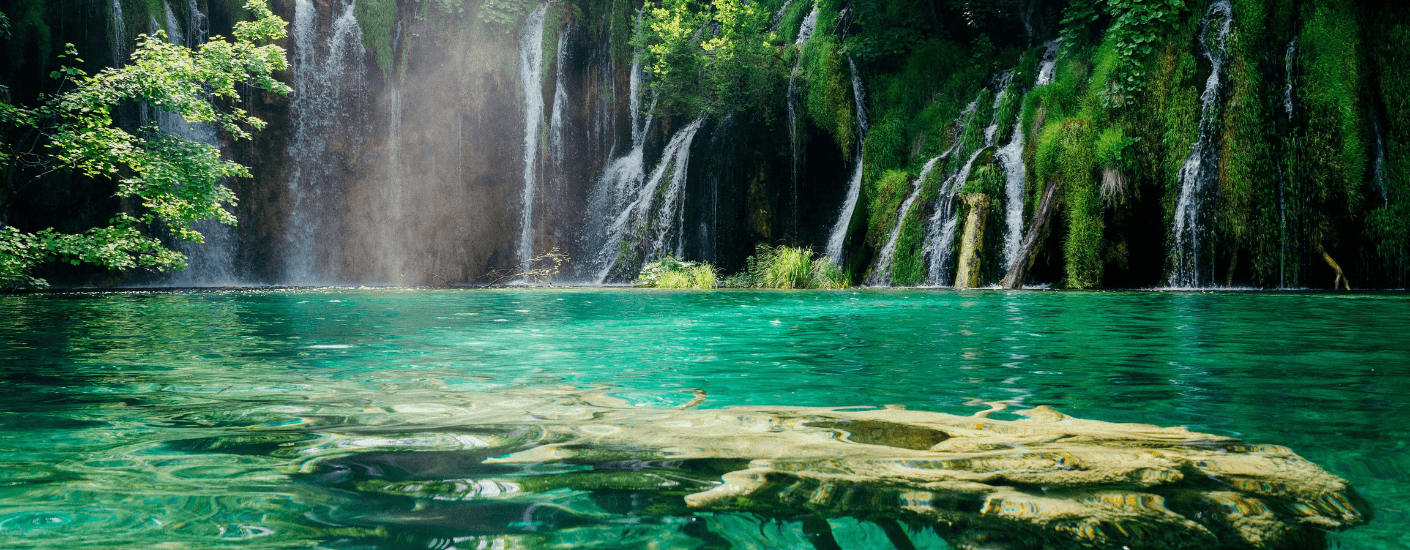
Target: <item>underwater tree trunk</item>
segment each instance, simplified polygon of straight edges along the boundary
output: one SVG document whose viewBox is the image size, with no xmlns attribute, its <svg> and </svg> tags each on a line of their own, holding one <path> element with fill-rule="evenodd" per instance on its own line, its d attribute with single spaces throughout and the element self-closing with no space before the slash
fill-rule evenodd
<svg viewBox="0 0 1410 550">
<path fill-rule="evenodd" d="M 1022 288 L 1022 281 L 1033 261 L 1035 249 L 1046 239 L 1053 206 L 1056 202 L 1057 179 L 1050 179 L 1046 184 L 1041 198 L 1036 208 L 1027 233 L 1023 242 L 1009 267 L 1008 271 L 1001 284 L 1004 289 L 1013 290 Z"/>
<path fill-rule="evenodd" d="M 962 238 L 958 267 L 954 288 L 959 289 L 976 288 L 980 285 L 981 263 L 980 253 L 984 237 L 984 226 L 987 216 L 989 197 L 983 194 L 967 194 L 962 197 L 967 208 L 966 225 Z"/>
</svg>

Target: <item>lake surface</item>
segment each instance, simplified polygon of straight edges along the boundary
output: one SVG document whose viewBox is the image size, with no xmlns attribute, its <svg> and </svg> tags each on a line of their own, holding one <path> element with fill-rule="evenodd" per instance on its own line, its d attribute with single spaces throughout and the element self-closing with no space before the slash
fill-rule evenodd
<svg viewBox="0 0 1410 550">
<path fill-rule="evenodd" d="M 488 290 L 322 289 L 199 293 L 47 294 L 0 298 L 0 546 L 64 548 L 97 546 L 403 548 L 812 548 L 805 521 L 743 513 L 676 513 L 677 503 L 649 491 L 509 490 L 572 469 L 551 464 L 487 468 L 480 439 L 446 431 L 398 436 L 429 414 L 454 415 L 468 395 L 511 394 L 568 387 L 597 392 L 643 408 L 678 408 L 705 394 L 700 410 L 733 406 L 886 406 L 968 415 L 1001 400 L 1012 407 L 993 418 L 1041 405 L 1084 419 L 1155 424 L 1284 446 L 1354 484 L 1376 515 L 1370 523 L 1330 536 L 1333 549 L 1410 549 L 1410 302 L 1404 294 L 956 292 L 949 291 L 709 292 L 574 289 Z M 893 548 L 874 524 L 837 518 L 830 526 L 841 548 Z M 906 526 L 917 548 L 947 548 L 937 535 Z"/>
</svg>

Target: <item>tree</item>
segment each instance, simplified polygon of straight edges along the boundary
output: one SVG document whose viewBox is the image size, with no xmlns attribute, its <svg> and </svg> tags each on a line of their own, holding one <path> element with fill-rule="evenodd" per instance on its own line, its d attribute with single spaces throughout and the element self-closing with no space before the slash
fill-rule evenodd
<svg viewBox="0 0 1410 550">
<path fill-rule="evenodd" d="M 647 7 L 634 42 L 641 49 L 643 66 L 652 74 L 651 89 L 656 95 L 658 109 L 667 113 L 694 116 L 699 113 L 724 114 L 743 111 L 764 105 L 786 76 L 774 34 L 769 30 L 771 14 L 757 3 L 738 0 L 664 0 L 659 7 Z"/>
<path fill-rule="evenodd" d="M 227 210 L 237 199 L 223 182 L 229 178 L 251 176 L 245 166 L 221 158 L 218 148 L 169 134 L 150 124 L 128 131 L 115 122 L 113 112 L 120 103 L 137 102 L 181 116 L 188 123 L 213 125 L 234 140 L 244 139 L 266 124 L 238 107 L 238 84 L 286 95 L 290 87 L 274 79 L 272 74 L 287 67 L 284 49 L 272 43 L 286 35 L 286 22 L 269 11 L 265 0 L 249 0 L 245 6 L 254 18 L 235 24 L 232 42 L 218 36 L 194 49 L 168 43 L 162 30 L 152 36 L 140 35 L 128 64 L 91 74 L 65 65 L 50 76 L 60 81 L 59 93 L 40 97 L 38 106 L 11 105 L 7 92 L 0 90 L 0 141 L 0 167 L 5 173 L 7 199 L 18 189 L 52 172 L 67 172 L 90 178 L 118 178 L 117 196 L 134 198 L 142 205 L 139 212 L 118 214 L 106 225 L 71 235 L 50 229 L 27 233 L 0 220 L 0 288 L 43 287 L 47 283 L 32 276 L 33 268 L 45 262 L 89 263 L 112 269 L 146 268 L 161 271 L 185 268 L 185 255 L 166 247 L 158 235 L 164 226 L 175 239 L 201 243 L 204 237 L 191 224 L 207 219 L 234 226 L 236 218 Z M 62 58 L 81 63 L 71 43 Z"/>
</svg>

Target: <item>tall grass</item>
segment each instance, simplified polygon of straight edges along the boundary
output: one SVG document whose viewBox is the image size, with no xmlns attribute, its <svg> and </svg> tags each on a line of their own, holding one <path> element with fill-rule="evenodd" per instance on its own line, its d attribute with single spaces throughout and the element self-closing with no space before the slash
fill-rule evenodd
<svg viewBox="0 0 1410 550">
<path fill-rule="evenodd" d="M 702 263 L 682 261 L 672 255 L 644 266 L 635 284 L 640 287 L 670 289 L 708 289 L 717 287 L 717 274 L 714 266 L 708 263 Z"/>
<path fill-rule="evenodd" d="M 816 257 L 810 249 L 786 246 L 772 247 L 760 243 L 756 248 L 756 254 L 748 258 L 746 270 L 727 279 L 723 286 L 737 288 L 804 289 L 839 289 L 849 287 L 849 276 L 825 258 Z"/>
</svg>

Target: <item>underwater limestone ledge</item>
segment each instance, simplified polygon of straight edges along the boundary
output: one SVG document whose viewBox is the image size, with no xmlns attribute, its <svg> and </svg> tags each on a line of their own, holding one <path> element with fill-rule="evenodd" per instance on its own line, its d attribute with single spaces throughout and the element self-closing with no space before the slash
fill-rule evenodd
<svg viewBox="0 0 1410 550">
<path fill-rule="evenodd" d="M 1281 446 L 1246 444 L 1236 439 L 1188 431 L 1184 428 L 1101 422 L 1070 417 L 1044 406 L 1019 412 L 1021 420 L 990 419 L 1004 404 L 970 416 L 898 409 L 763 407 L 691 409 L 705 398 L 702 392 L 682 409 L 642 408 L 602 393 L 540 390 L 531 392 L 461 394 L 468 404 L 454 415 L 405 420 L 444 436 L 447 428 L 467 429 L 493 448 L 493 432 L 522 434 L 502 444 L 525 450 L 487 459 L 486 464 L 605 464 L 626 461 L 671 461 L 690 474 L 692 461 L 734 465 L 715 486 L 704 482 L 683 498 L 690 508 L 748 512 L 775 517 L 851 517 L 884 525 L 900 522 L 929 526 L 960 550 L 1003 549 L 1314 549 L 1326 547 L 1325 533 L 1361 524 L 1369 519 L 1370 509 L 1348 483 Z M 566 476 L 559 485 L 572 487 L 574 477 Z M 581 490 L 595 488 L 583 477 Z"/>
</svg>

